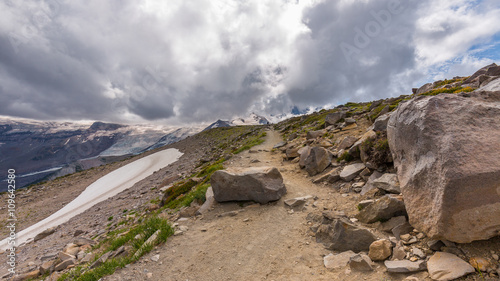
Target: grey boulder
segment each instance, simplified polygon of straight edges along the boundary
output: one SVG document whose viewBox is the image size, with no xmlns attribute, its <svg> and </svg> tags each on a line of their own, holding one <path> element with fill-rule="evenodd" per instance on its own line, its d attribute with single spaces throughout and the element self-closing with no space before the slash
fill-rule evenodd
<svg viewBox="0 0 500 281">
<path fill-rule="evenodd" d="M 443 239 L 460 243 L 467 243 L 477 240 L 485 240 L 497 235 L 500 231 L 500 159 L 498 152 L 500 140 L 500 91 L 494 92 L 477 91 L 461 95 L 445 94 L 429 97 L 418 97 L 401 105 L 391 116 L 388 127 L 388 138 L 410 222 L 415 227 L 433 239 Z"/>
<path fill-rule="evenodd" d="M 263 204 L 273 201 L 279 200 L 286 192 L 286 188 L 283 182 L 283 177 L 276 167 L 256 167 L 250 168 L 220 170 L 215 172 L 211 178 L 211 183 L 214 193 L 214 197 L 217 202 L 238 201 L 254 201 Z"/>
</svg>

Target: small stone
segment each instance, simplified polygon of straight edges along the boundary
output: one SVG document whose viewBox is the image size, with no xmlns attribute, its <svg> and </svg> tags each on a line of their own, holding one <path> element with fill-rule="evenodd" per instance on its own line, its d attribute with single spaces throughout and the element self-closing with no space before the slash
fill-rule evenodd
<svg viewBox="0 0 500 281">
<path fill-rule="evenodd" d="M 415 272 L 426 270 L 425 261 L 418 261 L 414 262 L 406 260 L 394 261 L 389 261 L 387 260 L 383 263 L 386 267 L 388 272 L 398 273 L 402 273 Z"/>
<path fill-rule="evenodd" d="M 183 234 L 183 232 L 179 230 L 178 230 L 174 232 L 174 236 L 178 236 Z"/>
<path fill-rule="evenodd" d="M 403 260 L 406 256 L 406 252 L 405 252 L 403 247 L 399 245 L 398 244 L 395 248 L 394 246 L 392 260 Z"/>
<path fill-rule="evenodd" d="M 73 259 L 77 258 L 75 256 L 64 252 L 60 252 L 58 256 L 61 261 L 70 260 L 68 259 Z"/>
<path fill-rule="evenodd" d="M 412 250 L 412 254 L 422 259 L 426 258 L 426 256 L 424 252 L 420 249 L 416 247 L 413 247 Z"/>
<path fill-rule="evenodd" d="M 335 254 L 330 254 L 324 257 L 324 264 L 327 269 L 337 269 L 345 267 L 349 262 L 350 258 L 356 255 L 353 251 L 346 251 L 339 254 L 333 255 Z"/>
<path fill-rule="evenodd" d="M 179 230 L 183 232 L 187 232 L 189 228 L 188 227 L 183 225 L 184 226 L 179 226 Z"/>
<path fill-rule="evenodd" d="M 36 242 L 54 233 L 55 232 L 57 227 L 51 227 L 53 228 L 49 228 L 36 235 L 34 238 L 34 242 Z"/>
<path fill-rule="evenodd" d="M 425 234 L 423 233 L 418 233 L 416 236 L 417 238 L 421 240 L 421 239 L 425 238 Z"/>
<path fill-rule="evenodd" d="M 499 261 L 499 256 L 496 254 L 492 254 L 492 258 L 497 261 Z"/>
<path fill-rule="evenodd" d="M 428 247 L 432 250 L 435 251 L 440 251 L 443 246 L 445 246 L 444 243 L 439 240 L 431 240 L 427 242 Z"/>
<path fill-rule="evenodd" d="M 374 261 L 381 261 L 386 259 L 391 256 L 392 252 L 392 244 L 389 240 L 381 239 L 383 240 L 378 240 L 373 242 L 370 246 L 369 248 L 369 252 L 368 256 Z"/>
<path fill-rule="evenodd" d="M 406 242 L 410 240 L 411 236 L 410 234 L 404 234 L 400 236 L 400 239 Z"/>
<path fill-rule="evenodd" d="M 155 262 L 158 262 L 160 255 L 158 254 L 153 256 L 150 258 L 150 259 Z"/>
<path fill-rule="evenodd" d="M 409 260 L 413 262 L 419 261 L 418 260 L 418 258 L 416 257 L 410 257 L 410 259 Z"/>
<path fill-rule="evenodd" d="M 371 259 L 366 255 L 362 254 L 358 254 L 356 255 L 351 257 L 349 261 L 349 266 L 352 271 L 371 271 L 373 270 L 372 263 Z"/>
<path fill-rule="evenodd" d="M 147 273 L 146 276 L 148 279 L 152 278 L 153 276 L 153 274 L 151 273 Z"/>
<path fill-rule="evenodd" d="M 74 259 L 68 259 L 56 265 L 54 269 L 55 271 L 59 271 L 63 270 L 76 263 Z"/>
<path fill-rule="evenodd" d="M 483 258 L 479 257 L 472 257 L 469 261 L 470 265 L 471 265 L 477 270 L 482 272 L 486 272 L 488 268 L 492 267 L 491 266 L 490 262 L 487 260 Z"/>
</svg>

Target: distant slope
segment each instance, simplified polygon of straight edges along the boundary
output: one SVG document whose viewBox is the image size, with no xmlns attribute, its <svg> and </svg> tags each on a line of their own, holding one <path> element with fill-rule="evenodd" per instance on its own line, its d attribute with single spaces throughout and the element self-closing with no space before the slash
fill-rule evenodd
<svg viewBox="0 0 500 281">
<path fill-rule="evenodd" d="M 5 180 L 7 169 L 15 169 L 19 178 L 18 185 L 20 187 L 43 178 L 65 167 L 64 172 L 57 175 L 62 175 L 75 171 L 100 165 L 120 156 L 136 154 L 172 143 L 199 132 L 201 128 L 195 127 L 180 128 L 175 127 L 144 125 L 127 125 L 98 122 L 62 122 L 42 121 L 4 117 L 0 117 L 0 179 Z M 103 156 L 108 160 L 102 160 Z M 0 190 L 4 190 L 3 185 Z"/>
</svg>

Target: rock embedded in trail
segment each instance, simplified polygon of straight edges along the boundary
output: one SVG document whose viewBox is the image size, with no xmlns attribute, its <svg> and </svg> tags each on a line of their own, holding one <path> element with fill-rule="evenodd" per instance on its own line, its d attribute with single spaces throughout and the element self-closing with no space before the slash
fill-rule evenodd
<svg viewBox="0 0 500 281">
<path fill-rule="evenodd" d="M 211 178 L 211 183 L 214 193 L 214 197 L 217 202 L 238 201 L 254 201 L 263 204 L 273 201 L 279 200 L 286 192 L 286 188 L 283 182 L 283 177 L 276 167 L 254 167 L 252 168 L 236 168 L 216 171 Z"/>
<path fill-rule="evenodd" d="M 36 235 L 34 238 L 34 242 L 36 242 L 47 237 L 48 236 L 52 234 L 56 231 L 57 227 L 52 227 L 50 228 L 49 228 Z"/>
<path fill-rule="evenodd" d="M 500 230 L 500 222 L 498 218 L 500 213 L 500 157 L 498 157 L 498 145 L 500 141 L 500 91 L 496 92 L 475 91 L 466 95 L 443 94 L 430 97 L 418 97 L 401 105 L 391 116 L 388 127 L 388 138 L 410 222 L 415 227 L 431 238 L 448 240 L 461 243 L 466 243 L 477 240 L 485 240 L 497 235 Z"/>
</svg>

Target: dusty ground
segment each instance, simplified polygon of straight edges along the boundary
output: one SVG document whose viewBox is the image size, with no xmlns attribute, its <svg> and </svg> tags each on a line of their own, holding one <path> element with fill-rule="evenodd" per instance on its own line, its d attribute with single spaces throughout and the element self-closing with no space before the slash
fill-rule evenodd
<svg viewBox="0 0 500 281">
<path fill-rule="evenodd" d="M 316 243 L 307 223 L 306 216 L 313 208 L 320 208 L 344 210 L 348 215 L 356 213 L 355 206 L 357 195 L 352 194 L 346 198 L 328 186 L 313 184 L 305 172 L 299 170 L 298 165 L 282 161 L 281 154 L 271 152 L 272 146 L 281 141 L 280 134 L 270 131 L 265 143 L 235 157 L 225 164 L 236 167 L 263 166 L 274 166 L 279 168 L 283 175 L 288 192 L 281 200 L 266 205 L 233 203 L 216 204 L 213 210 L 203 217 L 197 219 L 193 218 L 179 223 L 188 226 L 189 230 L 182 235 L 169 238 L 167 243 L 155 249 L 140 261 L 116 272 L 102 280 L 227 280 L 402 280 L 408 275 L 387 275 L 384 265 L 378 264 L 375 272 L 370 274 L 351 273 L 345 269 L 334 271 L 327 270 L 323 264 L 323 257 L 330 253 L 320 244 Z M 283 200 L 306 195 L 317 196 L 316 207 L 309 205 L 306 211 L 292 213 L 284 207 Z M 235 210 L 240 212 L 235 216 L 218 216 L 224 213 Z M 151 261 L 150 257 L 157 254 L 161 255 L 158 262 Z M 249 162 L 256 159 L 261 162 L 255 163 Z M 425 272 L 416 276 L 426 276 Z"/>
</svg>

